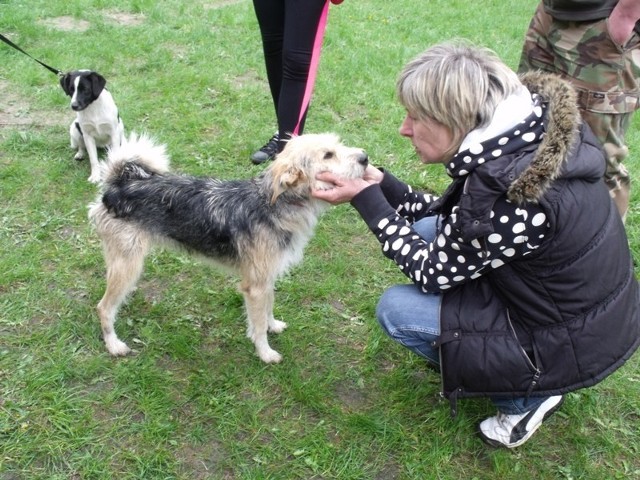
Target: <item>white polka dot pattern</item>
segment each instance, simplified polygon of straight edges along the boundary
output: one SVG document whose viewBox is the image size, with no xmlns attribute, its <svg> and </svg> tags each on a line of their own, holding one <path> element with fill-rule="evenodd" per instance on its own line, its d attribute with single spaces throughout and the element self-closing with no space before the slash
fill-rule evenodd
<svg viewBox="0 0 640 480">
<path fill-rule="evenodd" d="M 400 268 L 410 279 L 424 290 L 430 292 L 445 291 L 456 285 L 475 279 L 488 272 L 534 251 L 541 245 L 549 227 L 546 217 L 540 206 L 531 204 L 524 207 L 518 207 L 504 199 L 499 199 L 494 206 L 491 216 L 495 231 L 483 239 L 475 239 L 467 243 L 459 238 L 460 234 L 452 223 L 453 215 L 441 222 L 438 235 L 432 242 L 427 242 L 417 235 L 405 218 L 399 216 L 415 210 L 405 204 L 392 218 L 385 218 L 378 222 L 376 234 L 383 246 L 383 253 L 396 262 Z"/>
</svg>

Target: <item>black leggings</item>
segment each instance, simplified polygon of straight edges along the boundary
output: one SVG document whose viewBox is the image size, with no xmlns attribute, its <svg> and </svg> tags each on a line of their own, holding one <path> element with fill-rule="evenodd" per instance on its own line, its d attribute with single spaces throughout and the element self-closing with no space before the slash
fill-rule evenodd
<svg viewBox="0 0 640 480">
<path fill-rule="evenodd" d="M 298 123 L 308 77 L 315 36 L 323 8 L 327 0 L 253 0 L 254 7 L 261 33 L 267 77 L 276 113 L 280 136 L 279 151 L 284 147 L 284 142 L 288 139 Z M 306 115 L 306 110 L 298 128 L 299 135 L 303 132 Z"/>
</svg>

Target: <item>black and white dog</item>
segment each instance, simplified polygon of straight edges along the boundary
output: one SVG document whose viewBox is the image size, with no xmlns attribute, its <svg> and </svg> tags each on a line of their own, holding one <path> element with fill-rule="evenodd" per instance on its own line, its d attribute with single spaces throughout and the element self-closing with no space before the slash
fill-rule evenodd
<svg viewBox="0 0 640 480">
<path fill-rule="evenodd" d="M 65 93 L 71 97 L 71 109 L 77 113 L 76 117 L 70 126 L 71 147 L 77 151 L 74 158 L 81 161 L 88 153 L 91 169 L 91 173 L 88 180 L 93 183 L 98 183 L 100 179 L 100 171 L 97 148 L 113 148 L 121 145 L 124 137 L 124 127 L 113 98 L 109 91 L 105 89 L 106 81 L 104 77 L 94 71 L 86 70 L 78 70 L 67 73 L 60 78 L 60 83 Z"/>
</svg>

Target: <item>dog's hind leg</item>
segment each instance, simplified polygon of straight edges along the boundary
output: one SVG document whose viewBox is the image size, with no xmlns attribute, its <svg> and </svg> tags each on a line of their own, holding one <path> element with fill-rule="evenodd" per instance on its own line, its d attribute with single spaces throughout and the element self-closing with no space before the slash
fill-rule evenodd
<svg viewBox="0 0 640 480">
<path fill-rule="evenodd" d="M 130 292 L 134 289 L 143 269 L 145 249 L 135 251 L 127 255 L 113 247 L 105 246 L 105 258 L 107 265 L 107 284 L 105 293 L 97 306 L 98 315 L 100 319 L 103 337 L 106 347 L 110 354 L 116 356 L 122 356 L 127 354 L 132 350 L 116 336 L 114 325 L 119 308 Z"/>
<path fill-rule="evenodd" d="M 257 354 L 261 360 L 267 363 L 278 363 L 282 360 L 282 356 L 276 351 L 271 348 L 268 342 L 267 332 L 270 331 L 277 333 L 281 332 L 286 326 L 286 323 L 274 320 L 272 312 L 274 301 L 274 281 L 257 282 L 249 280 L 247 276 L 243 276 L 240 289 L 244 296 L 247 319 L 247 336 L 251 339 L 255 346 Z"/>
</svg>

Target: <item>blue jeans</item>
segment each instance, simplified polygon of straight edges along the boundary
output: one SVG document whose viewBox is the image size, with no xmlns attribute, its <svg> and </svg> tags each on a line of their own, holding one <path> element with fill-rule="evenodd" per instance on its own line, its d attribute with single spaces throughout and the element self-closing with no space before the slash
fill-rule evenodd
<svg viewBox="0 0 640 480">
<path fill-rule="evenodd" d="M 441 294 L 426 293 L 413 284 L 394 285 L 386 290 L 381 297 L 377 305 L 376 314 L 378 321 L 385 332 L 393 339 L 433 364 L 440 366 L 439 349 L 432 347 L 431 343 L 440 335 L 440 318 Z M 491 397 L 492 402 L 502 412 L 508 414 L 521 414 L 536 408 L 549 397 L 523 397 L 507 398 Z M 434 240 L 436 235 L 437 216 L 423 218 L 412 226 L 422 238 L 428 241 Z"/>
</svg>

